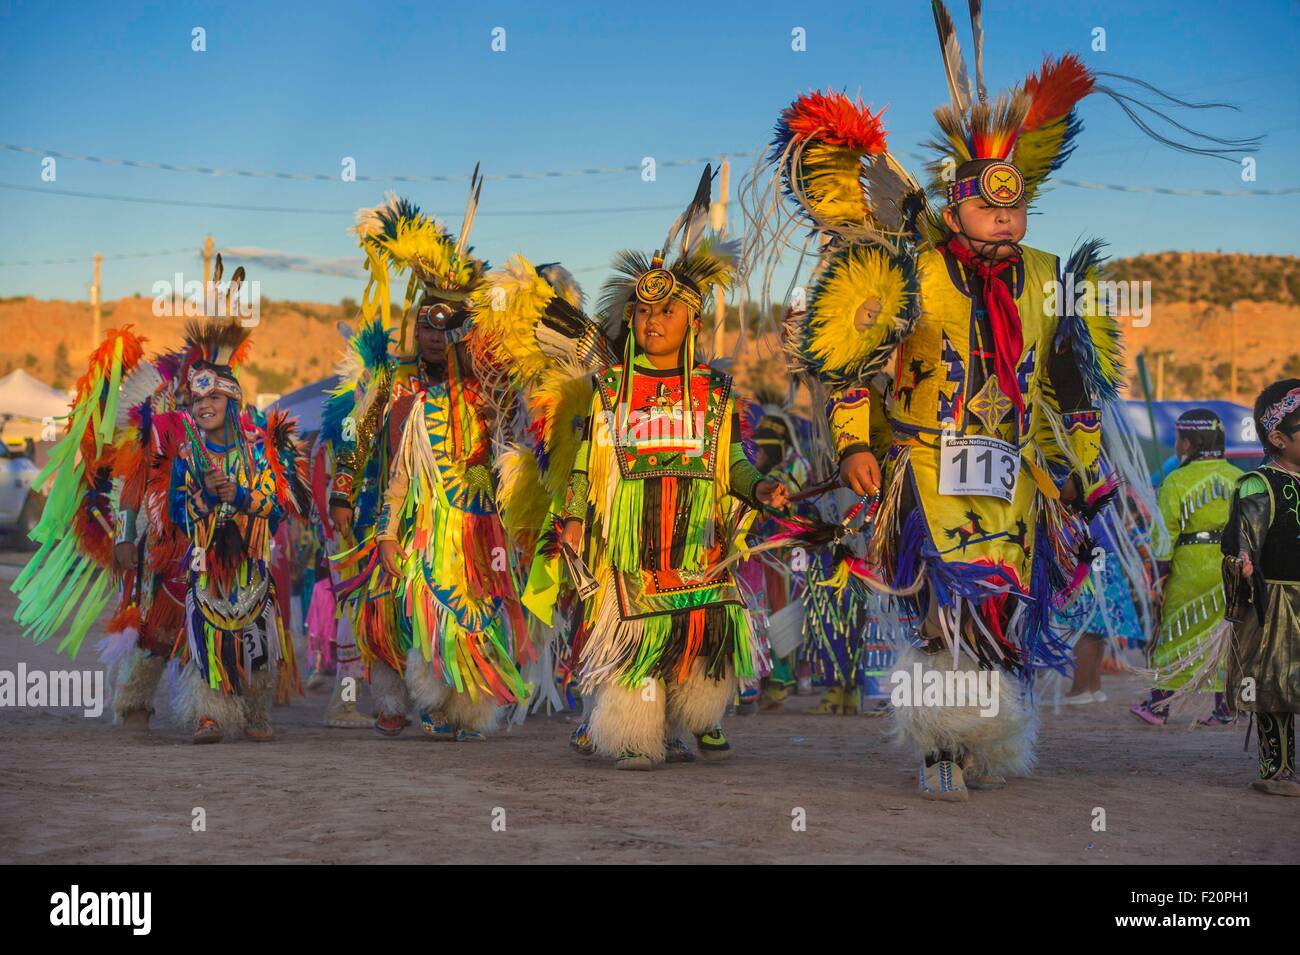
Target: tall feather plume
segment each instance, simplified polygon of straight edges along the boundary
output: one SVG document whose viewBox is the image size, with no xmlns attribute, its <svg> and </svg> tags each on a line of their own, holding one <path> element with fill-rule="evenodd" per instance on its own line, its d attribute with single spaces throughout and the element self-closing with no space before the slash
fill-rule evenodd
<svg viewBox="0 0 1300 955">
<path fill-rule="evenodd" d="M 233 307 L 238 300 L 239 292 L 246 277 L 246 273 L 244 267 L 240 265 L 236 270 L 232 277 L 227 293 L 226 302 L 226 315 L 234 315 Z"/>
<path fill-rule="evenodd" d="M 932 6 L 951 103 L 954 109 L 963 114 L 969 110 L 971 105 L 971 86 L 965 68 L 953 20 L 942 0 L 932 0 Z"/>
<path fill-rule="evenodd" d="M 683 237 L 678 255 L 686 255 L 694 242 L 698 241 L 708 220 L 712 180 L 713 176 L 711 164 L 706 164 L 694 196 L 686 208 L 673 223 L 661 248 L 664 255 L 670 254 L 675 239 L 679 234 Z"/>
<path fill-rule="evenodd" d="M 973 37 L 974 64 L 976 88 L 979 102 L 984 103 L 987 99 L 987 91 L 985 86 L 983 70 L 982 0 L 969 0 L 968 4 Z"/>
<path fill-rule="evenodd" d="M 947 104 L 935 110 L 934 117 L 939 128 L 939 134 L 926 143 L 926 148 L 934 151 L 936 158 L 926 166 L 929 177 L 927 188 L 940 205 L 944 200 L 949 177 L 955 172 L 955 168 L 975 157 L 975 152 L 969 138 L 968 115 Z"/>
<path fill-rule="evenodd" d="M 462 221 L 462 225 L 455 249 L 456 257 L 462 256 L 469 247 L 468 242 L 481 194 L 483 182 L 480 176 L 480 163 L 477 162 L 472 174 L 470 188 L 464 217 Z"/>
</svg>

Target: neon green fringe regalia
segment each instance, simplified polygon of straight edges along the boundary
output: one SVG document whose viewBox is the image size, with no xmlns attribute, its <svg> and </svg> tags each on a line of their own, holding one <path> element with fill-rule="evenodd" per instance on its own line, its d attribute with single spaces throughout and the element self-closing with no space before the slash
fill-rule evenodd
<svg viewBox="0 0 1300 955">
<path fill-rule="evenodd" d="M 495 707 L 523 700 L 528 693 L 519 672 L 515 632 L 524 630 L 511 565 L 494 499 L 484 392 L 477 379 L 467 342 L 449 346 L 444 372 L 432 369 L 409 351 L 407 316 L 437 324 L 455 315 L 458 328 L 447 328 L 449 339 L 464 339 L 469 296 L 481 282 L 484 266 L 465 247 L 477 194 L 471 186 L 471 204 L 459 241 L 412 205 L 391 195 L 385 204 L 359 214 L 357 231 L 372 275 L 362 305 L 362 325 L 340 370 L 340 383 L 326 406 L 321 434 L 337 462 L 331 484 L 331 503 L 352 508 L 356 547 L 337 556 L 344 580 L 338 592 L 351 607 L 357 640 L 381 717 L 399 718 L 414 703 L 426 717 L 433 710 L 455 710 L 424 721 L 477 731 L 490 725 Z M 410 273 L 398 341 L 394 344 L 388 290 L 391 268 Z M 398 540 L 406 556 L 400 580 L 388 575 L 377 558 L 381 540 Z"/>
</svg>

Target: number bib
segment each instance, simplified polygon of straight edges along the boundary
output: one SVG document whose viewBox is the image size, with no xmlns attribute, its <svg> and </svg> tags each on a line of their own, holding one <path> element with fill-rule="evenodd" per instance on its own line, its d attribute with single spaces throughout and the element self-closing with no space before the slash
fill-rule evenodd
<svg viewBox="0 0 1300 955">
<path fill-rule="evenodd" d="M 939 494 L 953 496 L 991 496 L 1009 502 L 1013 499 L 1020 466 L 1020 452 L 1012 443 L 985 436 L 958 436 L 945 434 L 940 442 Z"/>
</svg>

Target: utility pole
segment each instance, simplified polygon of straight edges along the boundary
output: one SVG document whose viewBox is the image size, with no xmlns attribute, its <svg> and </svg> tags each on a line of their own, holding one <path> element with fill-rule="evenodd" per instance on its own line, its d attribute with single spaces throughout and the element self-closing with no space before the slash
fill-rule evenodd
<svg viewBox="0 0 1300 955">
<path fill-rule="evenodd" d="M 101 253 L 96 252 L 93 257 L 93 280 L 91 288 L 91 300 L 93 315 L 93 328 L 92 349 L 98 346 L 101 336 L 101 269 L 102 257 Z"/>
<path fill-rule="evenodd" d="M 211 268 L 212 260 L 214 252 L 214 241 L 211 234 L 207 235 L 202 248 L 203 268 L 203 286 L 206 295 L 206 290 L 211 280 L 212 273 Z"/>
<path fill-rule="evenodd" d="M 1229 306 L 1230 314 L 1231 333 L 1230 346 L 1230 396 L 1229 400 L 1235 403 L 1237 401 L 1238 389 L 1237 333 L 1237 312 L 1236 301 Z"/>
<path fill-rule="evenodd" d="M 729 162 L 724 155 L 720 164 L 719 187 L 719 200 L 710 207 L 710 225 L 721 240 L 726 237 L 728 195 L 729 191 Z M 721 355 L 723 348 L 726 308 L 725 298 L 720 288 L 715 293 L 715 324 L 712 357 L 715 359 Z"/>
</svg>

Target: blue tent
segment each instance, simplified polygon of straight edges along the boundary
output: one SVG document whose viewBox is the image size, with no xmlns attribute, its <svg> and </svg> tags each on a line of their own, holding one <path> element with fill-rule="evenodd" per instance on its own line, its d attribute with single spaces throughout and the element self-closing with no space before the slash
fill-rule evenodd
<svg viewBox="0 0 1300 955">
<path fill-rule="evenodd" d="M 299 435 L 304 435 L 316 433 L 321 427 L 323 401 L 327 398 L 327 390 L 335 381 L 334 377 L 330 377 L 308 385 L 282 396 L 270 406 L 284 411 L 297 418 Z"/>
<path fill-rule="evenodd" d="M 1225 430 L 1226 457 L 1243 470 L 1253 468 L 1263 456 L 1256 436 L 1251 409 L 1243 405 L 1221 400 L 1189 401 L 1157 401 L 1152 403 L 1152 411 L 1149 416 L 1146 403 L 1137 399 L 1123 402 L 1126 417 L 1146 453 L 1147 461 L 1157 479 L 1167 472 L 1167 464 L 1172 456 L 1176 437 L 1175 425 L 1178 417 L 1186 411 L 1196 408 L 1206 408 L 1215 412 L 1223 422 Z M 1154 416 L 1158 444 L 1153 440 L 1151 420 Z"/>
</svg>

